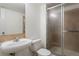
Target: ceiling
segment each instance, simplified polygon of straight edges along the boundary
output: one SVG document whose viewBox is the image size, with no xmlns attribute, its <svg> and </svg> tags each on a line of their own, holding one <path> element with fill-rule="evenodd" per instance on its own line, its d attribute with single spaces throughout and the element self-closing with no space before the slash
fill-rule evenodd
<svg viewBox="0 0 79 59">
<path fill-rule="evenodd" d="M 0 3 L 0 7 L 11 9 L 22 13 L 25 13 L 25 4 L 23 3 Z"/>
</svg>

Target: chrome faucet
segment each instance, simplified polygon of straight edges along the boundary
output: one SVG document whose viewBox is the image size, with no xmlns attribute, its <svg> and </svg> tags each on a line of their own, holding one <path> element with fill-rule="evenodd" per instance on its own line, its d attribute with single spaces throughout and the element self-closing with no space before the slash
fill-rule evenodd
<svg viewBox="0 0 79 59">
<path fill-rule="evenodd" d="M 15 37 L 17 38 L 13 41 L 18 42 L 19 41 L 19 37 Z"/>
</svg>

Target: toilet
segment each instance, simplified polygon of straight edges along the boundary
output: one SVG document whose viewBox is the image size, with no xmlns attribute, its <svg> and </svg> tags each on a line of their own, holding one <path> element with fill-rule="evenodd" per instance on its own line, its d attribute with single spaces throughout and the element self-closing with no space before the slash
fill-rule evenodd
<svg viewBox="0 0 79 59">
<path fill-rule="evenodd" d="M 38 56 L 50 56 L 51 54 L 51 53 L 48 49 L 42 48 L 37 51 Z"/>
<path fill-rule="evenodd" d="M 42 39 L 35 39 L 37 40 L 32 40 L 31 44 L 31 48 L 32 52 L 36 53 L 38 56 L 50 56 L 51 54 L 51 52 L 47 49 L 42 47 L 41 40 Z"/>
</svg>

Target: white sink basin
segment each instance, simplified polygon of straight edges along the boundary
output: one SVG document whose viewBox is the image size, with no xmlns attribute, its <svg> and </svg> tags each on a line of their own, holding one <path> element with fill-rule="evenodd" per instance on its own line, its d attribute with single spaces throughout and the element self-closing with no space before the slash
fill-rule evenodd
<svg viewBox="0 0 79 59">
<path fill-rule="evenodd" d="M 19 41 L 18 42 L 14 42 L 13 40 L 5 42 L 1 44 L 0 50 L 7 53 L 14 53 L 21 50 L 25 48 L 31 44 L 31 40 L 29 39 L 19 39 Z"/>
</svg>

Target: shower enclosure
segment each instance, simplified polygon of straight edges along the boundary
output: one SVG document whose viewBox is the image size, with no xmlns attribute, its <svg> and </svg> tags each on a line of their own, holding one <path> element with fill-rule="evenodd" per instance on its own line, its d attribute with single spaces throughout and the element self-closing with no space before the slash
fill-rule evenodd
<svg viewBox="0 0 79 59">
<path fill-rule="evenodd" d="M 79 4 L 70 3 L 62 4 L 57 3 L 59 4 L 53 4 L 52 2 L 51 7 L 48 7 L 48 3 L 47 6 L 47 47 L 53 54 L 58 55 L 67 55 L 71 56 L 75 55 L 75 56 L 79 55 Z"/>
</svg>

